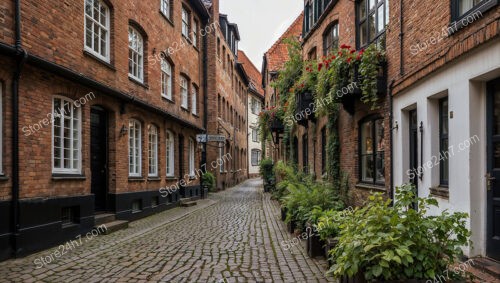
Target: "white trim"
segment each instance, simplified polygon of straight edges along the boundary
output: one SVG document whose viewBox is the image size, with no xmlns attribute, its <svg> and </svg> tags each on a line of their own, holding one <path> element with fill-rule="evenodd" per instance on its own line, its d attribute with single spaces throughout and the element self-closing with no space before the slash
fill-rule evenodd
<svg viewBox="0 0 500 283">
<path fill-rule="evenodd" d="M 164 16 L 170 20 L 171 20 L 171 10 L 172 12 L 171 5 L 171 0 L 160 0 L 160 11 Z M 168 9 L 168 10 L 165 9 L 167 5 Z"/>
<path fill-rule="evenodd" d="M 105 41 L 106 55 L 102 55 L 102 54 L 96 51 L 91 47 L 87 46 L 87 18 L 91 18 L 86 14 L 86 3 L 88 0 L 84 0 L 84 50 L 90 53 L 100 59 L 110 64 L 110 53 L 111 55 L 110 46 L 110 33 L 111 35 L 110 18 L 111 17 L 110 8 L 102 0 L 89 0 L 91 1 L 98 1 L 100 5 L 106 7 L 106 15 L 105 13 L 106 21 L 105 26 L 98 22 L 92 17 L 92 23 L 94 24 L 96 23 L 107 32 L 106 35 Z M 92 46 L 94 43 L 92 39 Z"/>
<path fill-rule="evenodd" d="M 129 173 L 129 177 L 142 177 L 142 126 L 141 122 L 135 119 L 129 119 L 128 140 L 128 155 L 129 163 L 128 161 Z M 133 124 L 134 132 L 133 141 L 133 145 L 131 148 L 131 124 Z M 138 149 L 138 156 L 135 155 L 134 152 L 131 152 L 132 149 Z M 137 166 L 137 172 L 131 172 L 131 164 L 135 170 Z M 132 157 L 132 162 L 138 162 L 138 164 L 130 163 L 130 157 Z M 138 127 L 138 138 L 135 134 L 135 130 L 136 132 Z"/>
<path fill-rule="evenodd" d="M 158 166 L 158 129 L 159 128 L 154 125 L 150 125 L 149 127 L 148 134 L 148 176 L 151 177 L 158 177 L 158 171 L 159 173 Z M 151 168 L 152 168 L 151 164 L 152 162 L 151 157 L 153 157 L 153 160 L 154 172 L 151 172 Z M 155 155 L 151 156 L 152 152 L 151 153 L 152 149 L 154 154 Z"/>
<path fill-rule="evenodd" d="M 175 175 L 175 141 L 173 133 L 167 129 L 166 134 L 166 176 L 169 177 L 174 177 Z"/>
<path fill-rule="evenodd" d="M 170 63 L 170 62 L 162 57 L 161 62 L 161 96 L 169 100 L 172 100 L 172 80 L 173 82 L 172 73 L 172 67 Z M 164 91 L 164 74 L 166 77 L 166 94 Z"/>
<path fill-rule="evenodd" d="M 189 105 L 189 89 L 187 77 L 181 76 L 180 82 L 181 90 L 181 107 L 185 109 L 188 109 Z"/>
<path fill-rule="evenodd" d="M 192 87 L 191 108 L 191 112 L 192 114 L 197 115 L 197 100 L 198 92 L 195 86 Z"/>
<path fill-rule="evenodd" d="M 129 67 L 129 71 L 128 76 L 140 82 L 144 82 L 144 39 L 139 31 L 130 25 L 128 31 L 129 42 L 128 47 L 129 51 L 128 62 Z M 133 48 L 130 44 L 134 42 L 130 40 L 135 38 L 137 41 L 137 47 Z M 133 64 L 132 72 L 137 72 L 137 75 L 130 73 L 130 67 L 131 59 Z M 134 60 L 135 58 L 130 58 L 130 54 L 132 51 L 132 54 L 137 56 L 137 62 Z"/>
</svg>

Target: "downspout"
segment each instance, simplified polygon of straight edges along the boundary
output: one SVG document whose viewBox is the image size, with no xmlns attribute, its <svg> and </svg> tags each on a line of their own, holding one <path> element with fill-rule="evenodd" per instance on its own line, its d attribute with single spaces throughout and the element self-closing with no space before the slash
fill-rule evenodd
<svg viewBox="0 0 500 283">
<path fill-rule="evenodd" d="M 23 67 L 28 57 L 28 53 L 22 48 L 21 23 L 21 5 L 20 0 L 14 0 L 15 10 L 15 46 L 16 52 L 15 56 L 16 60 L 16 68 L 13 75 L 12 90 L 12 171 L 12 227 L 13 234 L 12 241 L 13 257 L 17 256 L 19 247 L 18 248 L 19 228 L 19 190 L 20 192 L 19 183 L 19 134 L 18 130 L 19 118 L 19 83 Z"/>
<path fill-rule="evenodd" d="M 394 118 L 393 107 L 393 88 L 395 81 L 396 80 L 392 80 L 389 87 L 390 110 L 389 118 L 390 132 L 390 167 L 391 165 L 390 172 L 390 197 L 392 201 L 391 206 L 394 202 L 394 170 L 393 149 L 393 129 L 394 131 L 393 122 Z"/>
<path fill-rule="evenodd" d="M 403 4 L 404 0 L 400 0 L 400 32 L 399 36 L 400 40 L 400 75 L 403 76 L 404 74 L 404 58 L 403 45 L 404 41 L 403 22 Z"/>
<path fill-rule="evenodd" d="M 207 113 L 208 109 L 207 104 L 208 106 L 208 76 L 207 78 L 208 70 L 208 62 L 207 64 L 208 56 L 207 57 L 208 49 L 208 42 L 209 36 L 207 35 L 203 41 L 203 91 L 204 95 L 203 100 L 203 127 L 205 130 L 205 134 L 207 134 L 208 119 L 208 115 Z M 207 165 L 207 143 L 203 143 L 201 161 L 200 168 L 204 165 L 206 171 Z M 205 31 L 209 22 L 210 24 L 210 20 L 207 20 L 205 24 Z M 207 195 L 203 197 L 208 197 Z M 203 168 L 200 169 L 203 170 Z"/>
</svg>

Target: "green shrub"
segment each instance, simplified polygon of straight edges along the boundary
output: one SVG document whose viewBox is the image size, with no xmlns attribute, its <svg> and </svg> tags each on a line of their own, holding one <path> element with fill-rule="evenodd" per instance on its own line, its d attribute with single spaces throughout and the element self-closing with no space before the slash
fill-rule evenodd
<svg viewBox="0 0 500 283">
<path fill-rule="evenodd" d="M 432 198 L 415 198 L 414 189 L 410 184 L 397 189 L 394 206 L 391 206 L 391 200 L 384 200 L 381 194 L 374 194 L 370 196 L 368 204 L 362 208 L 357 208 L 340 222 L 339 229 L 338 245 L 330 253 L 332 259 L 335 263 L 328 272 L 336 277 L 348 276 L 352 277 L 361 272 L 367 281 L 376 280 L 432 279 L 442 274 L 462 255 L 462 247 L 469 244 L 470 231 L 466 229 L 467 214 L 459 212 L 451 213 L 446 210 L 437 216 L 427 216 L 428 207 L 437 206 L 437 201 Z M 418 210 L 410 208 L 415 201 L 418 205 Z"/>
<path fill-rule="evenodd" d="M 215 190 L 216 184 L 216 178 L 212 173 L 208 172 L 207 172 L 203 174 L 201 178 L 201 182 L 202 186 L 207 186 L 210 192 L 212 192 Z"/>
<path fill-rule="evenodd" d="M 274 166 L 273 161 L 274 160 L 266 158 L 268 159 L 262 159 L 260 163 L 260 173 L 262 177 L 266 183 L 274 179 L 275 177 L 274 170 Z"/>
</svg>

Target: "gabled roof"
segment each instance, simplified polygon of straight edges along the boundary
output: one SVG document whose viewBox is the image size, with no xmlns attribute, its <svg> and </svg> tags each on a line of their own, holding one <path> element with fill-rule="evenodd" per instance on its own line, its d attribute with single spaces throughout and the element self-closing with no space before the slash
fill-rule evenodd
<svg viewBox="0 0 500 283">
<path fill-rule="evenodd" d="M 247 75 L 248 75 L 250 87 L 255 93 L 259 95 L 263 98 L 264 92 L 264 91 L 261 84 L 262 78 L 261 74 L 254 64 L 253 64 L 244 51 L 240 50 L 238 50 L 238 63 L 240 63 L 244 69 Z"/>
<path fill-rule="evenodd" d="M 275 43 L 271 47 L 264 55 L 264 59 L 266 62 L 269 72 L 273 72 L 278 71 L 282 68 L 284 64 L 289 58 L 287 45 L 284 41 L 285 39 L 293 37 L 298 38 L 301 36 L 303 27 L 303 12 L 302 12 Z"/>
</svg>

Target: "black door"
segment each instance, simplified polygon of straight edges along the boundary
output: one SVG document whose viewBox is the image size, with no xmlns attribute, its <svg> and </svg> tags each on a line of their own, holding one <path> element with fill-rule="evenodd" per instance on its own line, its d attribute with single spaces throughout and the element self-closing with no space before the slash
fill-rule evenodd
<svg viewBox="0 0 500 283">
<path fill-rule="evenodd" d="M 488 98 L 487 105 L 487 167 L 488 173 L 486 174 L 487 188 L 487 232 L 488 236 L 487 243 L 487 255 L 492 258 L 500 260 L 500 78 L 489 83 L 487 89 Z"/>
<path fill-rule="evenodd" d="M 91 112 L 91 191 L 95 198 L 95 211 L 106 211 L 107 195 L 107 114 L 103 109 L 96 107 L 92 107 Z"/>
<path fill-rule="evenodd" d="M 180 135 L 179 136 L 179 156 L 178 154 L 179 160 L 179 171 L 180 179 L 183 179 L 184 177 L 184 153 L 185 155 L 184 148 L 184 136 Z M 182 197 L 185 197 L 185 186 L 182 185 L 183 182 L 182 181 L 180 185 L 179 183 L 180 189 L 180 193 Z"/>
<path fill-rule="evenodd" d="M 415 188 L 415 193 L 418 197 L 418 180 L 420 172 L 418 170 L 418 128 L 418 122 L 417 111 L 416 109 L 409 112 L 410 123 L 409 124 L 409 154 L 410 154 L 409 158 L 410 164 L 409 163 L 410 172 L 409 176 L 410 178 L 410 182 Z M 417 209 L 417 205 L 415 202 L 413 209 Z"/>
</svg>

